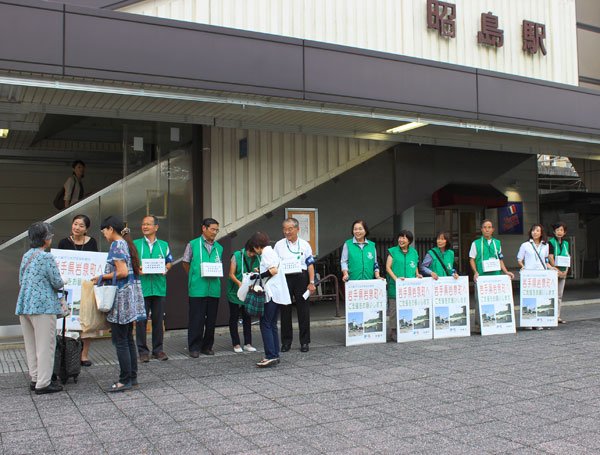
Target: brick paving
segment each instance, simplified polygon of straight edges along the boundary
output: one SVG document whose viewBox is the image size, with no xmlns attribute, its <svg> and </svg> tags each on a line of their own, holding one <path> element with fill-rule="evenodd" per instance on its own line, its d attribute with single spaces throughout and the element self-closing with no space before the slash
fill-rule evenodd
<svg viewBox="0 0 600 455">
<path fill-rule="evenodd" d="M 253 367 L 261 354 L 233 354 L 227 334 L 218 335 L 215 357 L 188 358 L 185 354 L 185 332 L 173 332 L 165 341 L 171 360 L 140 365 L 140 387 L 120 394 L 105 394 L 102 389 L 117 378 L 114 356 L 108 339 L 92 344 L 93 367 L 85 369 L 78 384 L 69 383 L 65 392 L 37 397 L 29 391 L 22 349 L 2 349 L 0 363 L 10 364 L 19 371 L 0 374 L 0 454 L 187 454 L 370 454 L 374 453 L 455 454 L 515 453 L 520 454 L 569 454 L 600 453 L 600 337 L 600 305 L 566 307 L 564 316 L 571 322 L 552 330 L 520 331 L 514 335 L 438 340 L 411 343 L 345 347 L 343 326 L 314 327 L 310 353 L 302 354 L 296 348 L 282 355 L 281 365 L 264 371 Z"/>
</svg>

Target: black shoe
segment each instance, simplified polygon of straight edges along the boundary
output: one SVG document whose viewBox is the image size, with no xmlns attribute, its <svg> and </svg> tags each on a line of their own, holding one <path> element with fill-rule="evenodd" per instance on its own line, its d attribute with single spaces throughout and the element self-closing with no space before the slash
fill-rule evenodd
<svg viewBox="0 0 600 455">
<path fill-rule="evenodd" d="M 197 351 L 190 351 L 189 354 L 191 358 L 198 358 L 199 356 L 199 352 Z"/>
<path fill-rule="evenodd" d="M 30 384 L 30 389 L 31 391 L 35 391 L 36 382 L 31 381 Z"/>
<path fill-rule="evenodd" d="M 88 367 L 92 366 L 92 362 L 89 360 L 81 360 L 80 364 L 84 367 Z"/>
<path fill-rule="evenodd" d="M 52 383 L 49 384 L 49 385 L 43 388 L 38 389 L 36 388 L 34 393 L 38 395 L 42 394 L 46 394 L 59 392 L 63 390 L 63 387 L 59 385 Z"/>
<path fill-rule="evenodd" d="M 214 351 L 211 349 L 203 349 L 200 351 L 203 355 L 214 356 Z"/>
<path fill-rule="evenodd" d="M 307 344 L 302 344 L 300 350 L 300 351 L 304 353 L 309 351 L 309 345 Z"/>
<path fill-rule="evenodd" d="M 287 344 L 283 344 L 281 347 L 280 351 L 282 352 L 286 352 L 290 351 L 291 347 L 291 345 Z"/>
</svg>

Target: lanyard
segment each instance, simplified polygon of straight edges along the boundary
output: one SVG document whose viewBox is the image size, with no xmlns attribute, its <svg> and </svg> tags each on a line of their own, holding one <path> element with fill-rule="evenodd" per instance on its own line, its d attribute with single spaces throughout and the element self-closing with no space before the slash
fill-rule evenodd
<svg viewBox="0 0 600 455">
<path fill-rule="evenodd" d="M 546 269 L 546 266 L 544 262 L 541 257 L 540 252 L 542 247 L 542 243 L 540 241 L 540 245 L 539 250 L 535 245 L 535 244 L 531 239 L 529 242 L 534 250 L 544 269 Z"/>
<path fill-rule="evenodd" d="M 500 259 L 498 257 L 498 253 L 496 245 L 492 237 L 491 242 L 494 246 L 495 253 L 496 259 Z M 481 249 L 482 259 L 483 261 L 483 257 L 484 249 L 483 251 L 484 245 L 484 238 L 482 235 L 481 240 Z M 491 251 L 489 242 L 487 246 L 488 252 L 490 252 Z"/>
<path fill-rule="evenodd" d="M 203 247 L 205 243 L 204 237 L 203 239 L 202 237 L 201 242 L 199 242 L 200 256 L 200 264 L 202 264 L 203 260 L 203 252 L 202 252 L 204 248 Z M 216 253 L 216 263 L 220 263 L 221 262 L 219 257 L 218 250 L 216 250 L 216 246 L 213 244 L 211 251 L 212 253 L 212 249 L 215 249 Z M 209 254 L 209 260 L 210 258 L 210 252 Z"/>
<path fill-rule="evenodd" d="M 244 249 L 242 249 L 240 250 L 242 263 L 241 264 L 241 272 L 243 277 L 244 271 L 244 264 L 249 272 L 251 271 L 251 267 L 246 260 L 246 257 L 244 253 Z"/>
<path fill-rule="evenodd" d="M 301 252 L 300 245 L 300 240 L 298 237 L 297 243 L 298 247 L 298 251 L 292 251 L 292 248 L 291 250 L 290 245 L 287 239 L 286 240 L 286 245 L 289 252 L 296 255 L 300 255 Z M 300 256 L 296 257 L 300 260 Z"/>
<path fill-rule="evenodd" d="M 157 239 L 156 238 L 154 243 L 157 243 L 161 254 L 162 259 L 163 258 L 165 258 L 165 256 L 161 246 Z M 142 244 L 142 259 L 144 255 L 144 245 L 147 241 L 149 245 L 149 243 L 146 237 L 144 237 L 144 241 Z M 152 255 L 152 248 L 150 251 L 150 255 Z"/>
</svg>

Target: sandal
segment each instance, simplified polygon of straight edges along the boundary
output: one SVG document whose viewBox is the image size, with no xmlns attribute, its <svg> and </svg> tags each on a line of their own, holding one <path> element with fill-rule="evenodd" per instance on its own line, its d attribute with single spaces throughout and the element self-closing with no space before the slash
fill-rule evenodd
<svg viewBox="0 0 600 455">
<path fill-rule="evenodd" d="M 562 324 L 566 324 L 567 322 L 567 321 L 560 319 L 558 319 L 558 323 Z"/>
<path fill-rule="evenodd" d="M 107 392 L 111 393 L 125 391 L 125 390 L 129 390 L 132 388 L 131 384 L 123 384 L 119 382 L 114 382 L 108 390 L 107 388 Z"/>
</svg>

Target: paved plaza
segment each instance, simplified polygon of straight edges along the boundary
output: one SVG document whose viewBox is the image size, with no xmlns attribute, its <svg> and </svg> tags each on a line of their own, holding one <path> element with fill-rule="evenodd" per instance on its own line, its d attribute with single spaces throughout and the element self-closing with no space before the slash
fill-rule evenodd
<svg viewBox="0 0 600 455">
<path fill-rule="evenodd" d="M 154 361 L 140 366 L 140 386 L 122 394 L 106 394 L 101 390 L 117 378 L 116 358 L 107 339 L 92 344 L 94 366 L 83 371 L 78 384 L 68 383 L 65 393 L 37 396 L 28 391 L 28 378 L 23 371 L 0 374 L 0 454 L 231 454 L 369 454 L 373 453 L 460 454 L 506 453 L 527 454 L 567 454 L 600 453 L 600 328 L 600 305 L 568 306 L 563 313 L 570 322 L 553 330 L 521 331 L 514 335 L 467 338 L 344 348 L 344 325 L 324 325 L 314 328 L 310 353 L 302 354 L 295 345 L 276 368 L 260 370 L 253 366 L 261 354 L 234 354 L 229 348 L 227 333 L 220 331 L 215 356 L 192 359 L 185 356 L 185 332 L 172 333 L 165 341 L 171 359 L 165 362 Z M 0 349 L 0 363 L 15 368 L 24 364 L 22 348 Z M 256 329 L 256 346 L 261 337 Z"/>
</svg>

